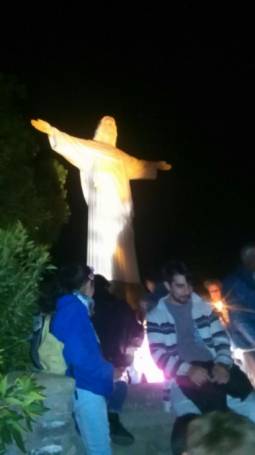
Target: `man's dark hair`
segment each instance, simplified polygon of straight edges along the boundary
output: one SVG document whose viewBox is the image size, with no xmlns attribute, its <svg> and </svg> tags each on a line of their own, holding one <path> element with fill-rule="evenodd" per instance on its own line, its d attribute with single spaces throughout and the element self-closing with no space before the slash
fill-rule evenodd
<svg viewBox="0 0 255 455">
<path fill-rule="evenodd" d="M 163 269 L 163 279 L 170 284 L 171 284 L 175 275 L 181 275 L 185 276 L 186 279 L 189 284 L 191 281 L 191 274 L 189 270 L 185 264 L 183 262 L 179 261 L 174 261 L 170 260 L 172 261 L 167 262 Z"/>
<path fill-rule="evenodd" d="M 205 280 L 203 284 L 206 290 L 207 289 L 208 291 L 208 287 L 213 285 L 217 286 L 221 291 L 222 287 L 222 282 L 218 279 L 210 279 L 212 278 Z"/>
<path fill-rule="evenodd" d="M 191 413 L 178 417 L 174 424 L 171 436 L 171 442 L 172 454 L 175 455 L 182 455 L 187 449 L 187 441 L 188 427 L 191 421 L 192 421 L 197 417 L 199 417 L 195 414 Z"/>
<path fill-rule="evenodd" d="M 187 453 L 190 455 L 217 455 L 221 454 L 242 455 L 255 455 L 255 424 L 245 417 L 231 412 L 224 413 L 215 411 L 197 418 L 189 424 L 188 428 L 187 443 Z"/>
<path fill-rule="evenodd" d="M 81 288 L 81 286 L 89 280 L 93 279 L 93 272 L 91 268 L 87 265 L 83 266 L 79 264 L 72 264 L 63 267 L 60 269 L 58 279 L 59 279 L 60 289 L 62 294 L 66 293 L 70 293 Z"/>
</svg>

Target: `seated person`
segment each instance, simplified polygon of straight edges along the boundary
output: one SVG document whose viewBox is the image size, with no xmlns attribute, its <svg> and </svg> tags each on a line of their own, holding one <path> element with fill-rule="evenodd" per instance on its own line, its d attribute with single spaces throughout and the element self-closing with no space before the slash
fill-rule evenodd
<svg viewBox="0 0 255 455">
<path fill-rule="evenodd" d="M 167 294 L 167 290 L 164 285 L 160 274 L 154 271 L 152 271 L 145 274 L 143 281 L 146 292 L 143 295 L 140 302 L 140 306 L 145 316 L 148 311 L 149 311 L 155 307 L 161 298 Z"/>
<path fill-rule="evenodd" d="M 224 295 L 226 295 L 229 305 L 232 310 L 230 313 L 230 326 L 231 336 L 236 347 L 242 349 L 255 349 L 255 245 L 246 245 L 241 251 L 241 265 L 231 274 L 224 279 L 223 286 Z"/>
<path fill-rule="evenodd" d="M 230 412 L 225 413 L 217 412 L 213 412 L 198 418 L 194 419 L 188 424 L 187 439 L 187 448 L 183 451 L 182 455 L 218 455 L 224 453 L 224 454 L 239 455 L 254 455 L 255 451 L 255 425 L 251 421 L 244 417 Z"/>
<path fill-rule="evenodd" d="M 255 387 L 255 244 L 251 244 L 243 247 L 240 254 L 241 264 L 235 271 L 224 279 L 223 284 L 223 290 L 228 299 L 230 321 L 228 329 L 235 349 L 235 355 L 241 363 L 244 370 L 251 380 Z"/>
<path fill-rule="evenodd" d="M 187 440 L 188 430 L 189 424 L 198 416 L 195 414 L 190 413 L 182 416 L 176 419 L 174 424 L 173 427 L 171 435 L 171 443 L 172 455 L 183 455 L 187 448 Z"/>
<path fill-rule="evenodd" d="M 222 284 L 219 280 L 215 279 L 211 279 L 204 282 L 204 286 L 208 294 L 209 300 L 214 310 L 218 315 L 223 325 L 228 326 L 229 322 L 229 313 L 227 303 L 223 295 L 222 290 Z"/>
<path fill-rule="evenodd" d="M 172 400 L 177 406 L 176 413 L 180 415 L 187 413 L 203 413 L 216 410 L 225 411 L 230 407 L 235 406 L 236 412 L 248 416 L 255 421 L 255 396 L 251 383 L 242 371 L 233 363 L 228 336 L 215 313 L 210 306 L 197 295 L 192 292 L 190 273 L 185 265 L 179 262 L 170 262 L 165 266 L 164 277 L 164 283 L 168 290 L 168 295 L 162 298 L 154 309 L 147 314 L 148 335 L 152 357 L 159 368 L 163 369 L 166 380 L 166 396 L 168 400 Z M 183 399 L 185 403 L 184 409 L 177 409 Z M 179 398 L 173 397 L 174 393 L 179 393 Z M 228 397 L 232 397 L 231 406 Z"/>
</svg>

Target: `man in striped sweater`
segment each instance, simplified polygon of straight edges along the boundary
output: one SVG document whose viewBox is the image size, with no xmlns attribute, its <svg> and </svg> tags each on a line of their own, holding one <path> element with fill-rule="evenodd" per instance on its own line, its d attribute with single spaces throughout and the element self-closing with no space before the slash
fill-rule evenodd
<svg viewBox="0 0 255 455">
<path fill-rule="evenodd" d="M 209 305 L 192 291 L 191 281 L 189 272 L 183 263 L 171 262 L 166 265 L 164 272 L 164 283 L 169 293 L 159 301 L 158 305 L 147 315 L 148 334 L 151 353 L 156 363 L 164 372 L 166 380 L 166 393 L 165 400 L 170 401 L 170 388 L 175 391 L 175 395 L 172 399 L 175 403 L 177 416 L 190 412 L 202 413 L 216 410 L 223 411 L 235 406 L 237 412 L 241 413 L 255 420 L 255 397 L 252 386 L 244 374 L 232 361 L 228 337 L 218 318 Z M 185 403 L 184 407 L 177 407 L 181 402 Z M 232 397 L 232 406 L 227 398 Z"/>
</svg>

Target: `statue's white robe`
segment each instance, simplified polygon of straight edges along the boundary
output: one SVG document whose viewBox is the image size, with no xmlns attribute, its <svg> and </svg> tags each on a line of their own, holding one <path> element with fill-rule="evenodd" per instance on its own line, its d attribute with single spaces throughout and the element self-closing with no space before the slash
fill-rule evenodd
<svg viewBox="0 0 255 455">
<path fill-rule="evenodd" d="M 53 128 L 49 140 L 52 149 L 61 155 L 80 170 L 81 183 L 83 192 L 88 208 L 88 230 L 87 253 L 87 264 L 94 268 L 95 273 L 104 275 L 108 280 L 114 280 L 129 283 L 139 283 L 139 275 L 136 256 L 132 223 L 133 209 L 130 185 L 130 179 L 156 179 L 157 171 L 156 163 L 137 159 L 110 144 L 93 140 L 78 139 Z"/>
</svg>

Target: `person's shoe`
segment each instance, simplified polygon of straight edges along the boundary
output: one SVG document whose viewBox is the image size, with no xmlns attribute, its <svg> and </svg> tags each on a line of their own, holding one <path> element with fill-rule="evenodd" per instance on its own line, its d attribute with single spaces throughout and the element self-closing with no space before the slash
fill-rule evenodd
<svg viewBox="0 0 255 455">
<path fill-rule="evenodd" d="M 126 430 L 120 421 L 119 416 L 117 413 L 112 413 L 112 412 L 108 414 L 109 419 L 110 431 L 110 436 L 113 443 L 124 446 L 128 446 L 134 443 L 134 436 Z"/>
</svg>

